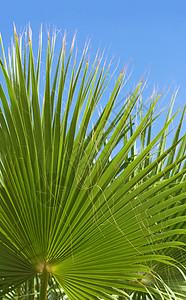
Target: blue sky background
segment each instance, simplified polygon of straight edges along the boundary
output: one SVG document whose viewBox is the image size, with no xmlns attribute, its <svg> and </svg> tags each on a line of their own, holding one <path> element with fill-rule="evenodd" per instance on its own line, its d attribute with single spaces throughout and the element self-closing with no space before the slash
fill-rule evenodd
<svg viewBox="0 0 186 300">
<path fill-rule="evenodd" d="M 115 63 L 120 59 L 121 69 L 125 62 L 130 64 L 129 70 L 134 69 L 129 81 L 130 87 L 139 82 L 143 75 L 150 73 L 148 81 L 149 86 L 148 89 L 150 95 L 154 84 L 158 87 L 160 92 L 164 86 L 167 91 L 171 84 L 171 90 L 165 101 L 165 105 L 170 101 L 171 95 L 176 87 L 180 87 L 175 106 L 175 110 L 180 107 L 186 102 L 186 0 L 162 0 L 150 1 L 144 0 L 140 1 L 128 0 L 96 0 L 92 1 L 84 0 L 57 0 L 45 1 L 41 0 L 23 1 L 7 1 L 1 1 L 0 18 L 0 30 L 3 38 L 5 50 L 10 44 L 10 40 L 13 35 L 13 22 L 15 22 L 18 31 L 23 31 L 30 21 L 33 33 L 33 35 L 37 40 L 41 23 L 43 24 L 43 32 L 45 35 L 47 26 L 53 27 L 54 26 L 59 30 L 67 29 L 67 40 L 71 40 L 73 34 L 77 29 L 77 44 L 82 48 L 87 37 L 91 39 L 91 55 L 94 56 L 99 46 L 101 50 L 110 48 L 109 55 L 115 57 Z"/>
</svg>

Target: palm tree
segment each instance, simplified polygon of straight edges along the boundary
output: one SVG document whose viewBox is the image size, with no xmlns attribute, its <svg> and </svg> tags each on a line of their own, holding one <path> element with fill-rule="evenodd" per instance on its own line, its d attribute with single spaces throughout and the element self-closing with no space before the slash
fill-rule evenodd
<svg viewBox="0 0 186 300">
<path fill-rule="evenodd" d="M 41 53 L 41 35 L 37 60 L 33 58 L 31 32 L 29 28 L 29 52 L 27 48 L 27 39 L 18 38 L 15 28 L 15 43 L 6 61 L 1 37 L 3 59 L 0 63 L 6 89 L 0 85 L 0 96 L 2 104 L 0 108 L 0 236 L 0 291 L 2 296 L 15 297 L 15 290 L 19 295 L 24 291 L 27 299 L 39 298 L 46 299 L 52 287 L 59 285 L 71 300 L 100 299 L 186 299 L 186 293 L 184 284 L 185 256 L 186 167 L 185 157 L 186 135 L 181 136 L 181 129 L 184 118 L 185 108 L 180 118 L 180 123 L 168 148 L 166 143 L 169 127 L 177 113 L 172 117 L 173 98 L 170 105 L 165 122 L 158 133 L 153 132 L 153 124 L 158 120 L 157 103 L 161 95 L 154 92 L 145 106 L 147 110 L 144 115 L 144 105 L 142 101 L 143 81 L 139 83 L 119 110 L 115 108 L 124 84 L 125 72 L 121 72 L 116 81 L 109 96 L 106 91 L 111 78 L 109 74 L 110 65 L 102 64 L 97 54 L 91 67 L 87 57 L 87 44 L 77 67 L 77 52 L 73 57 L 74 39 L 68 55 L 65 50 L 66 40 L 64 36 L 56 67 L 53 74 L 52 64 L 55 42 L 55 35 L 50 39 L 48 34 L 44 98 L 41 106 L 39 85 Z M 96 107 L 104 96 L 107 102 L 100 116 L 96 116 Z M 66 107 L 62 113 L 63 102 Z M 30 285 L 32 293 L 28 293 Z M 57 296 L 62 300 L 62 294 Z"/>
</svg>

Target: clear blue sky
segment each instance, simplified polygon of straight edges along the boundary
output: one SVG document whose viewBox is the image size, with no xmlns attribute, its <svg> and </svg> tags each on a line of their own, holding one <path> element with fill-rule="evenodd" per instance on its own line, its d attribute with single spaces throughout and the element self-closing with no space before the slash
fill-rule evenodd
<svg viewBox="0 0 186 300">
<path fill-rule="evenodd" d="M 13 34 L 13 23 L 14 21 L 18 30 L 24 29 L 30 21 L 34 37 L 38 36 L 40 25 L 43 22 L 43 31 L 46 32 L 46 25 L 51 27 L 55 26 L 58 29 L 67 30 L 67 35 L 71 38 L 74 32 L 78 30 L 77 38 L 78 44 L 82 46 L 87 37 L 91 38 L 92 50 L 94 55 L 98 47 L 104 48 L 110 47 L 109 53 L 119 59 L 120 57 L 121 67 L 126 62 L 130 62 L 130 68 L 134 67 L 133 74 L 130 81 L 136 84 L 145 72 L 150 72 L 149 81 L 149 95 L 153 84 L 159 85 L 160 90 L 164 87 L 168 88 L 172 83 L 172 91 L 176 86 L 180 85 L 180 89 L 176 103 L 176 108 L 178 108 L 186 102 L 186 0 L 158 0 L 154 1 L 150 0 L 111 0 L 94 0 L 90 1 L 86 0 L 57 0 L 45 1 L 43 0 L 21 1 L 22 0 L 12 1 L 5 0 L 1 1 L 0 16 L 0 30 L 2 34 L 5 48 L 10 45 L 10 39 Z M 167 97 L 170 99 L 171 95 Z"/>
</svg>

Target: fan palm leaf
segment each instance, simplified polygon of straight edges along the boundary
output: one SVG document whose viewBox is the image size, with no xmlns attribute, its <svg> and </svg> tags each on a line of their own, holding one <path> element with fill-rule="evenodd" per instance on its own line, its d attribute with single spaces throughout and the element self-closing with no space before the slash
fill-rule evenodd
<svg viewBox="0 0 186 300">
<path fill-rule="evenodd" d="M 29 58 L 27 54 L 27 47 L 22 51 L 22 39 L 18 40 L 17 34 L 15 29 L 15 42 L 7 64 L 1 39 L 3 58 L 0 63 L 7 91 L 0 84 L 0 96 L 2 104 L 0 108 L 0 172 L 1 176 L 0 189 L 0 293 L 5 294 L 41 273 L 40 299 L 46 299 L 49 279 L 53 277 L 63 289 L 70 299 L 111 299 L 137 297 L 141 294 L 152 299 L 181 299 L 184 295 L 184 288 L 172 287 L 171 280 L 178 271 L 180 287 L 184 285 L 185 239 L 186 183 L 185 179 L 186 169 L 185 156 L 186 136 L 180 136 L 185 110 L 182 115 L 171 146 L 166 150 L 166 138 L 169 126 L 176 115 L 171 116 L 172 104 L 170 106 L 166 120 L 160 131 L 152 136 L 152 125 L 158 117 L 155 113 L 158 101 L 161 95 L 151 97 L 147 112 L 143 115 L 143 105 L 140 109 L 138 105 L 142 96 L 143 82 L 141 80 L 117 114 L 115 106 L 124 83 L 125 73 L 121 72 L 116 80 L 109 97 L 105 91 L 110 81 L 108 74 L 110 67 L 102 64 L 97 55 L 91 68 L 87 56 L 87 45 L 77 66 L 77 55 L 73 58 L 74 39 L 68 56 L 66 52 L 66 39 L 64 35 L 56 69 L 52 78 L 52 65 L 55 41 L 55 35 L 52 39 L 52 46 L 48 34 L 44 99 L 41 107 L 39 89 L 41 50 L 41 36 L 38 57 L 35 68 L 30 29 L 29 34 Z M 99 118 L 95 114 L 97 105 L 104 96 L 108 100 Z M 141 146 L 140 154 L 135 151 L 140 142 Z M 154 153 L 159 141 L 159 150 Z M 136 126 L 136 118 L 141 119 Z M 62 113 L 63 102 L 66 107 Z"/>
</svg>

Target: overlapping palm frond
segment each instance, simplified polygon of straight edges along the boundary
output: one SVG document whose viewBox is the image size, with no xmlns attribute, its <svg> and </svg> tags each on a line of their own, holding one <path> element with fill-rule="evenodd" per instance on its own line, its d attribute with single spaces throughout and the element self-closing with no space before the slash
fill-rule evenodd
<svg viewBox="0 0 186 300">
<path fill-rule="evenodd" d="M 87 59 L 87 46 L 83 52 L 79 64 L 73 56 L 74 39 L 68 56 L 65 49 L 66 41 L 64 36 L 55 72 L 52 77 L 52 65 L 55 41 L 55 35 L 51 43 L 48 35 L 44 99 L 41 107 L 39 90 L 41 47 L 40 41 L 38 58 L 35 64 L 32 50 L 31 29 L 29 33 L 29 52 L 27 56 L 27 41 L 23 52 L 23 41 L 18 39 L 15 29 L 15 42 L 7 63 L 2 45 L 3 57 L 0 63 L 7 91 L 0 84 L 0 96 L 2 104 L 0 108 L 0 172 L 1 176 L 0 197 L 0 294 L 5 294 L 34 278 L 37 274 L 41 274 L 40 299 L 46 299 L 49 282 L 54 278 L 71 300 L 100 299 L 159 299 L 185 299 L 184 281 L 185 257 L 186 165 L 185 159 L 186 135 L 180 137 L 185 108 L 171 145 L 166 150 L 166 139 L 169 127 L 176 114 L 171 117 L 172 105 L 171 103 L 166 120 L 159 133 L 153 131 L 153 124 L 159 119 L 155 112 L 160 95 L 151 97 L 147 112 L 143 115 L 143 107 L 139 105 L 143 89 L 143 81 L 139 83 L 118 113 L 114 107 L 118 100 L 125 76 L 124 71 L 119 75 L 109 96 L 105 91 L 111 78 L 107 76 L 110 66 L 102 65 L 97 55 L 91 68 Z M 95 116 L 96 107 L 104 96 L 107 103 L 99 117 Z M 65 111 L 61 110 L 65 102 Z M 139 123 L 136 127 L 136 117 Z"/>
</svg>

